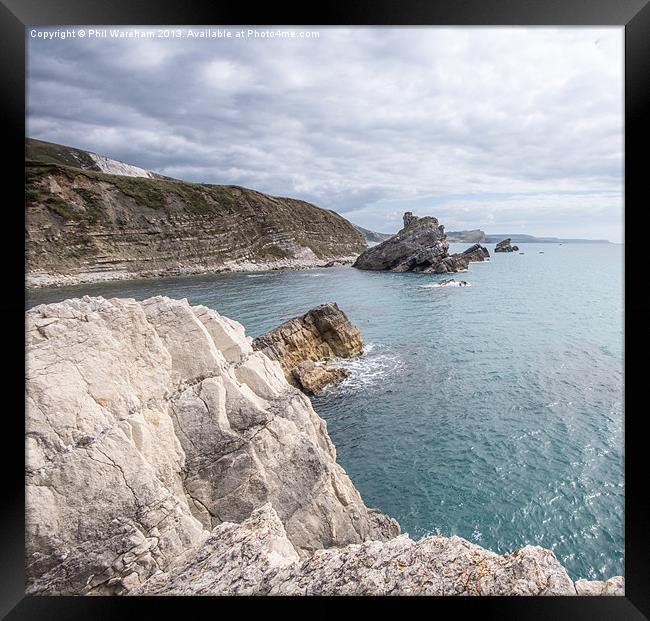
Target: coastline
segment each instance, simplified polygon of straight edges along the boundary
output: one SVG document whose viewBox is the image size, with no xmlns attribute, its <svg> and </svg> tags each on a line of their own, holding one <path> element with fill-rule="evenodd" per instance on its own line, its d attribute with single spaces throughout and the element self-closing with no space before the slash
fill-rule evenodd
<svg viewBox="0 0 650 621">
<path fill-rule="evenodd" d="M 137 271 L 115 270 L 78 272 L 74 274 L 56 274 L 45 272 L 32 272 L 26 274 L 25 285 L 26 289 L 33 289 L 91 284 L 104 282 L 162 278 L 169 277 L 249 272 L 253 273 L 283 270 L 302 270 L 327 267 L 352 265 L 358 255 L 350 255 L 341 257 L 318 259 L 279 259 L 275 261 L 260 262 L 252 261 L 227 262 L 220 266 L 210 267 L 202 265 L 184 266 L 162 270 L 141 270 Z"/>
</svg>

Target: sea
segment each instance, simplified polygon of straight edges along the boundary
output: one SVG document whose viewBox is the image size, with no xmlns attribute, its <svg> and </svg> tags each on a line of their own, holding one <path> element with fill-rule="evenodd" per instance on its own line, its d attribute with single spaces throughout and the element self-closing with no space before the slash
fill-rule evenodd
<svg viewBox="0 0 650 621">
<path fill-rule="evenodd" d="M 366 503 L 396 518 L 413 539 L 432 534 L 457 535 L 497 553 L 508 553 L 528 544 L 551 548 L 573 578 L 604 579 L 624 573 L 623 246 L 612 243 L 519 244 L 519 252 L 494 254 L 494 244 L 488 244 L 491 261 L 471 264 L 467 272 L 449 275 L 373 272 L 344 267 L 124 281 L 27 291 L 27 306 L 87 295 L 141 299 L 160 294 L 207 306 L 242 323 L 253 338 L 321 303 L 334 301 L 362 331 L 366 349 L 360 357 L 339 362 L 351 372 L 344 382 L 312 398 L 315 410 L 325 419 L 339 459 Z M 469 286 L 438 286 L 449 277 L 467 282 Z M 451 253 L 466 249 L 469 244 L 450 244 Z"/>
</svg>

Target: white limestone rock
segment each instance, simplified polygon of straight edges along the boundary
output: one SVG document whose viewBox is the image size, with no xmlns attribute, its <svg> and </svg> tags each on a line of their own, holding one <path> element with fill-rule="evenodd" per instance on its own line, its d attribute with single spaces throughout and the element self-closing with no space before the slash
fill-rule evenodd
<svg viewBox="0 0 650 621">
<path fill-rule="evenodd" d="M 604 581 L 590 581 L 582 579 L 575 582 L 576 593 L 581 596 L 611 596 L 615 595 L 620 596 L 625 596 L 624 579 L 622 576 L 616 576 Z"/>
<path fill-rule="evenodd" d="M 28 313 L 26 452 L 26 557 L 29 592 L 55 594 L 88 593 L 122 593 L 128 589 L 121 579 L 132 585 L 200 541 L 205 529 L 191 514 L 184 494 L 180 474 L 185 459 L 170 416 L 168 398 L 172 372 L 171 357 L 138 303 L 132 300 L 104 300 L 100 298 L 84 298 L 35 308 Z"/>
<path fill-rule="evenodd" d="M 132 299 L 82 298 L 34 308 L 27 313 L 27 427 L 26 431 L 27 559 L 28 593 L 107 594 L 127 592 L 154 572 L 167 569 L 172 560 L 196 547 L 221 521 L 243 522 L 257 506 L 269 501 L 278 506 L 289 537 L 299 554 L 306 555 L 314 549 L 398 534 L 397 522 L 369 511 L 342 468 L 335 461 L 336 455 L 321 418 L 315 413 L 308 398 L 287 383 L 279 365 L 253 349 L 241 326 L 203 307 L 191 307 L 187 301 L 156 297 L 139 303 Z"/>
<path fill-rule="evenodd" d="M 170 572 L 158 574 L 133 592 L 138 595 L 391 595 L 576 595 L 573 583 L 552 552 L 530 545 L 509 555 L 500 556 L 457 537 L 426 537 L 415 543 L 405 534 L 386 542 L 373 541 L 317 551 L 309 558 L 301 561 L 287 536 L 277 514 L 268 502 L 252 513 L 251 517 L 239 525 L 224 523 L 217 527 L 195 553 L 174 566 Z"/>
<path fill-rule="evenodd" d="M 245 335 L 245 331 L 243 326 L 237 322 L 221 315 L 215 311 L 204 306 L 194 306 L 190 309 L 203 324 L 213 340 L 215 345 L 221 352 L 225 358 L 230 363 L 237 363 L 245 356 L 253 352 L 252 345 Z"/>
</svg>

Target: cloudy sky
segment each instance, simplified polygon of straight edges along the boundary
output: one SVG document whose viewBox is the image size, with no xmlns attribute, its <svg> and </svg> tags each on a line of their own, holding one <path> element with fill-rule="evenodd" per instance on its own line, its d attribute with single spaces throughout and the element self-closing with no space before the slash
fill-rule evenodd
<svg viewBox="0 0 650 621">
<path fill-rule="evenodd" d="M 44 31 L 28 31 L 28 136 L 87 149 L 177 178 L 194 181 L 243 185 L 276 195 L 298 197 L 339 212 L 353 222 L 373 230 L 396 232 L 404 210 L 437 216 L 448 230 L 481 228 L 489 233 L 523 233 L 623 241 L 623 28 L 308 28 L 319 36 L 286 38 L 235 37 L 237 27 L 229 39 L 177 38 L 132 39 L 81 37 L 42 39 Z"/>
</svg>

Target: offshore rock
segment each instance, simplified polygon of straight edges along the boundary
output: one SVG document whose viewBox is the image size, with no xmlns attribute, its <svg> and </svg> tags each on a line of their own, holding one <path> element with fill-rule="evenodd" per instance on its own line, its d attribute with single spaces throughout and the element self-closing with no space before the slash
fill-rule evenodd
<svg viewBox="0 0 650 621">
<path fill-rule="evenodd" d="M 445 279 L 436 284 L 440 287 L 458 287 L 469 286 L 469 283 L 466 281 L 457 281 L 454 279 Z"/>
<path fill-rule="evenodd" d="M 254 509 L 269 501 L 275 507 L 295 554 L 305 558 L 317 549 L 397 536 L 400 528 L 394 520 L 367 507 L 337 460 L 323 420 L 315 413 L 308 398 L 287 383 L 280 365 L 252 347 L 241 325 L 203 306 L 190 306 L 187 301 L 158 297 L 142 301 L 85 297 L 36 307 L 27 312 L 26 482 L 26 562 L 28 594 L 120 594 L 129 592 L 153 575 L 202 545 L 212 530 L 223 522 L 236 523 L 246 520 Z"/>
<path fill-rule="evenodd" d="M 372 270 L 387 270 L 395 272 L 425 272 L 440 273 L 455 272 L 465 270 L 471 261 L 482 261 L 489 257 L 487 249 L 477 243 L 462 253 L 449 255 L 449 245 L 442 225 L 433 216 L 418 217 L 407 211 L 404 215 L 404 227 L 393 237 L 365 251 L 358 257 L 353 266 L 359 269 Z"/>
<path fill-rule="evenodd" d="M 519 250 L 518 246 L 511 246 L 511 237 L 501 241 L 497 243 L 495 248 L 495 252 L 513 252 Z"/>
<path fill-rule="evenodd" d="M 576 595 L 575 585 L 552 552 L 536 546 L 527 546 L 511 554 L 500 556 L 458 537 L 429 536 L 415 542 L 405 535 L 383 542 L 377 541 L 318 551 L 302 561 L 285 534 L 281 521 L 271 505 L 267 503 L 252 513 L 251 517 L 239 525 L 224 523 L 215 528 L 205 542 L 166 572 L 155 575 L 133 593 L 139 595 L 455 595 Z"/>
<path fill-rule="evenodd" d="M 356 356 L 363 352 L 363 339 L 360 330 L 350 322 L 344 312 L 340 310 L 337 304 L 333 302 L 318 306 L 301 316 L 290 320 L 253 341 L 253 348 L 264 353 L 269 359 L 279 361 L 288 381 L 309 393 L 315 392 L 328 384 L 340 382 L 347 374 L 344 370 L 314 365 L 302 365 L 307 361 L 317 362 L 324 361 L 329 362 L 338 357 L 346 358 Z"/>
<path fill-rule="evenodd" d="M 456 253 L 441 261 L 433 271 L 437 273 L 455 272 L 467 270 L 470 262 L 479 262 L 484 261 L 489 258 L 489 253 L 487 249 L 479 244 L 475 244 L 461 253 Z"/>
</svg>

